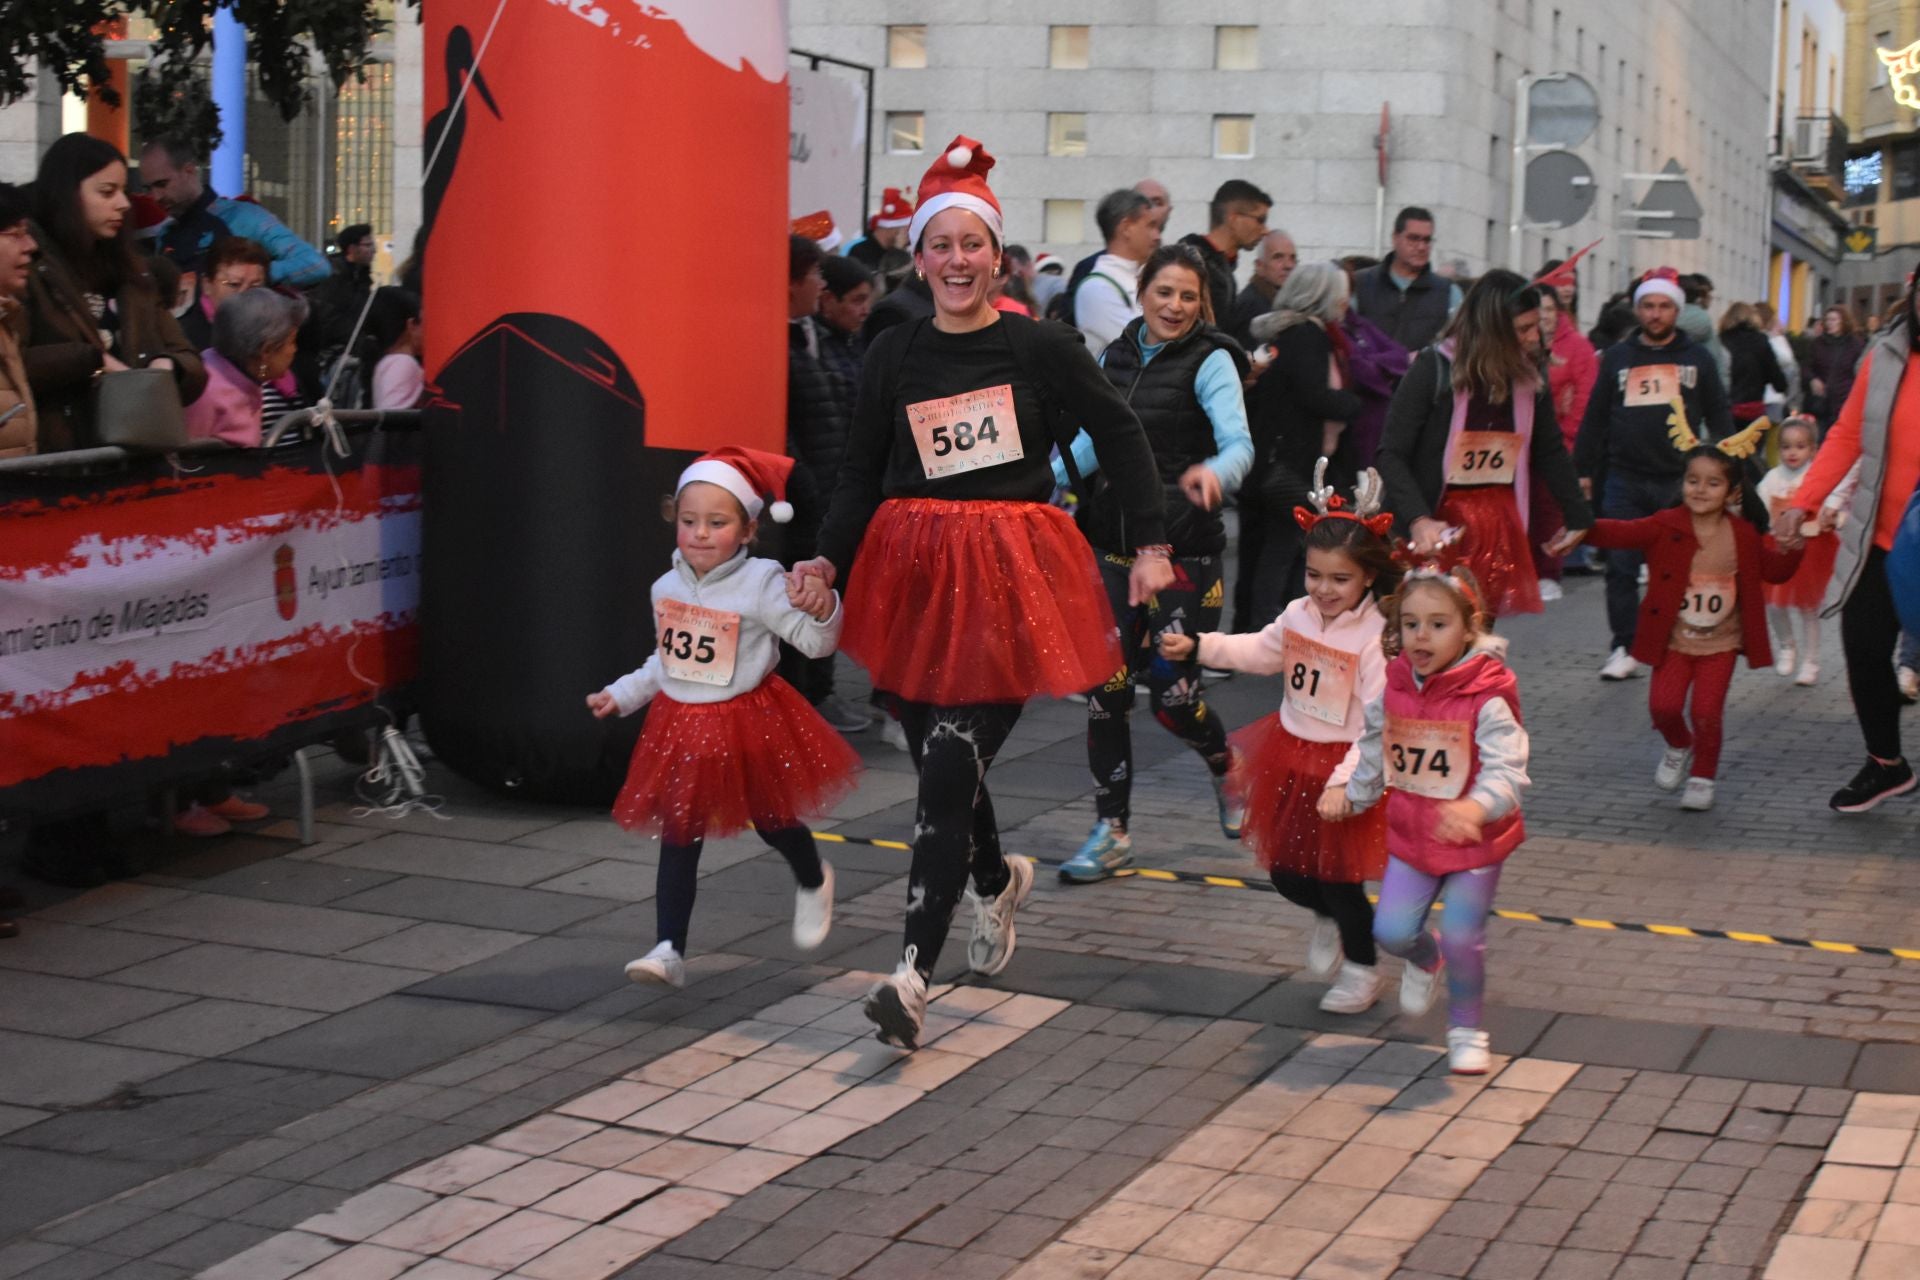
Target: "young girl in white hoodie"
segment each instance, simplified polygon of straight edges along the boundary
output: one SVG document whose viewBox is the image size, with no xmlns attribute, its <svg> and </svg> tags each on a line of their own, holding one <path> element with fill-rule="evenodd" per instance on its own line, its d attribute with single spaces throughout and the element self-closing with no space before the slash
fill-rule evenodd
<svg viewBox="0 0 1920 1280">
<path fill-rule="evenodd" d="M 1373 912 L 1363 882 L 1382 876 L 1386 861 L 1384 811 L 1341 824 L 1323 823 L 1316 808 L 1323 791 L 1344 786 L 1355 765 L 1367 706 L 1384 690 L 1383 616 L 1375 598 L 1391 594 L 1401 577 L 1385 539 L 1392 517 L 1377 510 L 1380 481 L 1372 470 L 1361 478 L 1352 510 L 1323 485 L 1325 459 L 1316 471 L 1315 510 L 1296 508 L 1295 517 L 1305 531 L 1307 596 L 1294 600 L 1274 623 L 1255 634 L 1205 633 L 1198 638 L 1199 661 L 1207 666 L 1283 676 L 1284 699 L 1279 711 L 1232 735 L 1237 764 L 1229 785 L 1247 805 L 1242 832 L 1281 895 L 1316 916 L 1307 964 L 1317 976 L 1340 972 L 1319 1007 L 1333 1013 L 1360 1013 L 1376 1002 L 1382 987 L 1373 935 Z M 1194 638 L 1170 634 L 1162 639 L 1162 653 L 1179 660 L 1192 650 Z"/>
<path fill-rule="evenodd" d="M 795 945 L 810 950 L 825 939 L 832 919 L 833 878 L 802 818 L 822 814 L 850 789 L 860 760 L 848 745 L 791 686 L 774 673 L 782 639 L 812 659 L 833 653 L 843 623 L 837 593 L 821 589 L 804 609 L 777 562 L 749 555 L 766 494 L 774 497 L 769 514 L 778 523 L 791 519 L 792 509 L 781 497 L 793 462 L 758 450 L 726 447 L 696 460 L 679 477 L 673 508 L 677 545 L 672 569 L 651 586 L 658 647 L 644 665 L 585 700 L 596 718 L 631 714 L 652 703 L 613 816 L 624 827 L 658 834 L 661 840 L 656 889 L 657 947 L 625 968 L 630 980 L 681 986 L 702 841 L 734 834 L 749 825 L 790 864 L 798 884 L 794 924 Z"/>
</svg>

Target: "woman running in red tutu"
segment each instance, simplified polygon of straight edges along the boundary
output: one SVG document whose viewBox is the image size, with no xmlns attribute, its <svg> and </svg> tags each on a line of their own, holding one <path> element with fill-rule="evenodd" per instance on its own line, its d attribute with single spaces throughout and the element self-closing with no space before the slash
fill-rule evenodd
<svg viewBox="0 0 1920 1280">
<path fill-rule="evenodd" d="M 869 992 L 865 1008 L 883 1041 L 913 1048 L 918 1042 L 930 976 L 970 873 L 974 920 L 967 965 L 978 974 L 1000 973 L 1014 948 L 1014 913 L 1033 885 L 1032 863 L 1003 855 L 984 777 L 1030 697 L 1084 695 L 1121 664 L 1115 624 L 1090 548 L 1067 515 L 1047 502 L 1054 488 L 1049 450 L 1069 445 L 1076 424 L 1090 435 L 1133 551 L 1129 598 L 1136 605 L 1173 581 L 1156 463 L 1140 423 L 1074 332 L 993 309 L 990 280 L 1002 267 L 1002 216 L 984 177 L 995 162 L 977 142 L 960 136 L 939 156 L 923 180 L 909 232 L 916 268 L 930 286 L 935 314 L 888 329 L 870 349 L 841 475 L 819 537 L 822 556 L 795 566 L 791 581 L 803 594 L 848 579 L 844 648 L 895 701 L 920 776 L 902 961 Z"/>
<path fill-rule="evenodd" d="M 822 814 L 851 789 L 860 761 L 850 747 L 790 685 L 774 673 L 782 640 L 811 658 L 832 654 L 843 623 L 834 592 L 814 592 L 808 607 L 799 607 L 778 562 L 749 555 L 757 520 L 771 494 L 770 518 L 784 524 L 793 514 L 783 495 L 792 460 L 757 450 L 726 447 L 699 458 L 681 474 L 674 501 L 677 546 L 672 569 L 651 587 L 659 647 L 643 666 L 585 699 L 596 718 L 629 715 L 652 703 L 613 815 L 622 826 L 661 838 L 656 894 L 658 945 L 625 968 L 630 980 L 681 986 L 702 841 L 752 828 L 788 861 L 797 881 L 794 943 L 807 951 L 823 942 L 831 924 L 834 880 L 802 818 Z"/>
<path fill-rule="evenodd" d="M 1383 443 L 1375 462 L 1386 484 L 1386 502 L 1410 534 L 1416 556 L 1469 565 L 1484 593 L 1486 612 L 1495 617 L 1542 611 L 1532 543 L 1541 543 L 1549 555 L 1562 555 L 1576 546 L 1593 519 L 1554 417 L 1551 393 L 1535 362 L 1539 344 L 1539 290 L 1516 273 L 1495 269 L 1484 274 L 1467 293 L 1442 342 L 1418 354 L 1390 405 Z M 1544 484 L 1563 514 L 1568 530 L 1529 530 L 1531 485 Z"/>
</svg>

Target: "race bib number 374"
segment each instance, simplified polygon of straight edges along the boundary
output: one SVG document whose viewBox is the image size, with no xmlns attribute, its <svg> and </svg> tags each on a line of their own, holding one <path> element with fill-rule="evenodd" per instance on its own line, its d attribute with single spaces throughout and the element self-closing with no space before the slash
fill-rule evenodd
<svg viewBox="0 0 1920 1280">
<path fill-rule="evenodd" d="M 1389 715 L 1384 726 L 1383 751 L 1387 784 L 1395 789 L 1438 800 L 1455 800 L 1463 793 L 1472 770 L 1472 728 L 1467 722 L 1397 718 Z"/>
<path fill-rule="evenodd" d="M 928 480 L 1024 459 L 1011 384 L 906 405 L 906 413 L 925 476 Z"/>
</svg>

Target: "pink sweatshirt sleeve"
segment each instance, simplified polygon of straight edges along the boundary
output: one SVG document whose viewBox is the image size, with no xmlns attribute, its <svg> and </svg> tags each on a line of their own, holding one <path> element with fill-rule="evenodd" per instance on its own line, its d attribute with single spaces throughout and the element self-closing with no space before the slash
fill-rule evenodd
<svg viewBox="0 0 1920 1280">
<path fill-rule="evenodd" d="M 1197 652 L 1199 660 L 1203 665 L 1264 675 L 1276 674 L 1283 669 L 1283 638 L 1285 614 L 1257 633 L 1232 634 L 1216 632 L 1204 633 L 1199 637 Z"/>
<path fill-rule="evenodd" d="M 1386 660 L 1383 650 L 1376 644 L 1361 650 L 1359 675 L 1354 694 L 1361 707 L 1363 718 L 1366 709 L 1384 696 Z M 1329 777 L 1328 787 L 1344 787 L 1351 776 L 1360 758 L 1360 747 L 1357 739 Z"/>
</svg>

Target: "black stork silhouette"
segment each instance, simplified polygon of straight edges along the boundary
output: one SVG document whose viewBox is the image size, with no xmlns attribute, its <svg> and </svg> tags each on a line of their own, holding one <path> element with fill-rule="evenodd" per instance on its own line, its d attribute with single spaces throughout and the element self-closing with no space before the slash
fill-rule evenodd
<svg viewBox="0 0 1920 1280">
<path fill-rule="evenodd" d="M 441 148 L 443 135 L 445 153 L 424 177 L 422 243 L 429 241 L 440 205 L 450 184 L 466 128 L 466 113 L 458 109 L 462 88 L 470 78 L 473 89 L 498 120 L 503 117 L 475 63 L 472 37 L 466 26 L 456 25 L 448 34 L 445 57 L 448 104 L 428 119 L 424 134 L 425 155 L 431 160 Z"/>
</svg>

